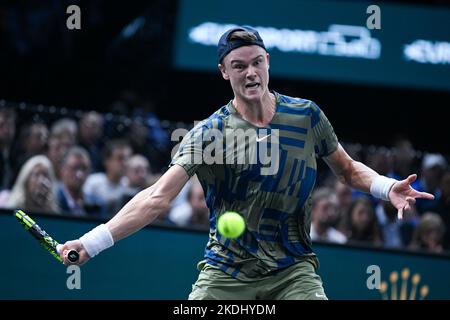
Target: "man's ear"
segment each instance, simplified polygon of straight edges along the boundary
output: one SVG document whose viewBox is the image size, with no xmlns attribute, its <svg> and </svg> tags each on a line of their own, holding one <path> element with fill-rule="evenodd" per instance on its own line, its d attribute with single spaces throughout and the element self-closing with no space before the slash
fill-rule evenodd
<svg viewBox="0 0 450 320">
<path fill-rule="evenodd" d="M 229 74 L 228 76 L 227 71 L 224 65 L 220 64 L 218 64 L 218 67 L 222 75 L 222 76 L 225 80 L 229 80 Z"/>
<path fill-rule="evenodd" d="M 268 69 L 270 69 L 270 62 L 269 64 L 270 60 L 270 56 L 269 53 L 266 53 L 266 57 L 267 61 Z"/>
</svg>

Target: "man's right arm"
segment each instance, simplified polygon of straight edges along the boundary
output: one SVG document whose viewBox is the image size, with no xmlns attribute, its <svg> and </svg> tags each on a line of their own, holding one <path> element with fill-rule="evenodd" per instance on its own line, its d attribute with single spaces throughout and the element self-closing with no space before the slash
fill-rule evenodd
<svg viewBox="0 0 450 320">
<path fill-rule="evenodd" d="M 135 196 L 109 221 L 105 225 L 109 231 L 114 243 L 136 232 L 156 219 L 161 214 L 170 209 L 171 202 L 180 191 L 189 179 L 189 177 L 185 170 L 180 165 L 174 165 L 152 186 L 140 192 Z M 62 248 L 61 256 L 66 264 L 70 264 L 65 256 L 69 250 L 74 249 L 78 251 L 80 256 L 79 260 L 77 264 L 84 264 L 90 257 L 89 255 L 79 240 L 67 241 Z"/>
</svg>

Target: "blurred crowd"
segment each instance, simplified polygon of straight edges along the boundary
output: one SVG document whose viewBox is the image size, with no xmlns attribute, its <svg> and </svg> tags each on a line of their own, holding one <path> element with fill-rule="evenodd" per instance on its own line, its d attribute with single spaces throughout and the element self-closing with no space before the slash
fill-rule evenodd
<svg viewBox="0 0 450 320">
<path fill-rule="evenodd" d="M 139 192 L 155 183 L 167 167 L 174 142 L 170 141 L 170 128 L 164 126 L 155 114 L 151 103 L 140 100 L 133 94 L 125 93 L 111 107 L 117 114 L 102 114 L 92 111 L 50 116 L 44 112 L 32 112 L 27 108 L 0 107 L 0 208 L 21 209 L 34 212 L 105 219 L 111 218 L 128 201 Z M 389 147 L 362 146 L 358 144 L 343 143 L 344 147 L 353 158 L 361 161 L 381 174 L 401 180 L 412 173 L 419 173 L 413 188 L 435 194 L 435 201 L 417 201 L 412 212 L 406 214 L 404 220 L 397 220 L 397 210 L 390 204 L 354 190 L 339 182 L 323 162 L 318 162 L 320 174 L 312 197 L 311 240 L 345 244 L 358 244 L 380 247 L 417 250 L 440 253 L 450 249 L 450 171 L 445 157 L 440 154 L 422 153 L 415 150 L 411 141 L 404 137 L 396 137 Z M 194 175 L 173 202 L 171 210 L 157 219 L 162 223 L 207 230 L 209 226 L 209 213 L 201 185 Z"/>
</svg>

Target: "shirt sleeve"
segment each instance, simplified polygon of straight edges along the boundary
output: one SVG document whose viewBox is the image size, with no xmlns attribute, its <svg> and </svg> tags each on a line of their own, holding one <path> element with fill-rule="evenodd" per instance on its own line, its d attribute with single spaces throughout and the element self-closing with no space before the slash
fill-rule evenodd
<svg viewBox="0 0 450 320">
<path fill-rule="evenodd" d="M 178 150 L 173 157 L 169 167 L 175 165 L 179 165 L 185 169 L 189 177 L 192 177 L 201 166 L 205 165 L 203 157 L 205 148 L 210 144 L 212 140 L 208 138 L 208 130 L 214 129 L 209 126 L 210 122 L 205 121 L 200 123 L 185 135 L 182 141 L 179 146 Z"/>
<path fill-rule="evenodd" d="M 331 124 L 321 109 L 313 102 L 311 103 L 312 113 L 311 124 L 312 130 L 314 137 L 314 145 L 315 153 L 317 157 L 325 157 L 333 153 L 337 149 L 338 145 L 338 139 Z"/>
</svg>

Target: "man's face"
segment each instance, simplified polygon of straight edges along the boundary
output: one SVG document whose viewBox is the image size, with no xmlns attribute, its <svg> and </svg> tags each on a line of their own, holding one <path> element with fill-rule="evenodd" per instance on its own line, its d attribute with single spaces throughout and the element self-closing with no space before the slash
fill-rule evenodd
<svg viewBox="0 0 450 320">
<path fill-rule="evenodd" d="M 327 225 L 331 225 L 335 220 L 337 213 L 337 205 L 336 201 L 334 197 L 330 197 L 328 198 L 323 198 L 318 201 L 314 206 L 312 210 L 312 216 L 315 221 L 320 224 Z"/>
<path fill-rule="evenodd" d="M 61 169 L 61 178 L 65 186 L 70 190 L 76 191 L 80 191 L 90 171 L 90 161 L 86 157 L 79 155 L 70 155 L 66 160 Z"/>
<path fill-rule="evenodd" d="M 111 174 L 115 176 L 122 176 L 125 174 L 126 164 L 127 160 L 131 157 L 132 153 L 132 150 L 128 147 L 120 147 L 113 150 L 110 158 L 106 159 L 105 164 L 105 168 L 108 174 Z"/>
<path fill-rule="evenodd" d="M 268 72 L 269 68 L 269 54 L 262 48 L 256 45 L 249 46 L 244 46 L 233 50 L 223 59 L 222 64 L 218 65 L 224 79 L 230 81 L 235 96 L 247 101 L 256 101 L 261 99 L 263 95 L 268 89 L 269 76 Z"/>
</svg>

